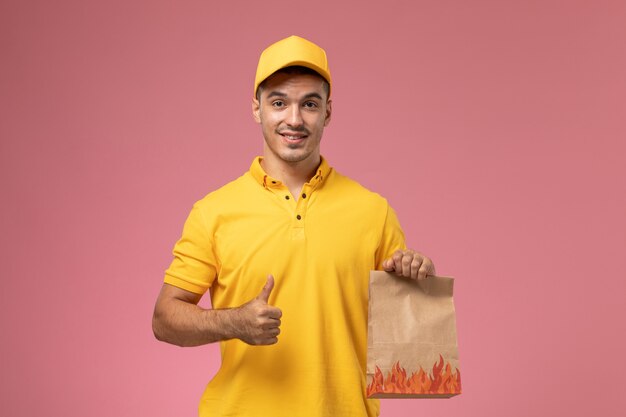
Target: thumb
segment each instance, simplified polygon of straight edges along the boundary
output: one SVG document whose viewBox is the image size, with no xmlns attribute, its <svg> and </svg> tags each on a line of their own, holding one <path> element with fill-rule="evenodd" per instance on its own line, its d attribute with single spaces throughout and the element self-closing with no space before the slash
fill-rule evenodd
<svg viewBox="0 0 626 417">
<path fill-rule="evenodd" d="M 267 281 L 265 285 L 262 289 L 258 297 L 258 298 L 268 304 L 269 298 L 274 286 L 274 278 L 272 274 L 268 275 Z"/>
</svg>

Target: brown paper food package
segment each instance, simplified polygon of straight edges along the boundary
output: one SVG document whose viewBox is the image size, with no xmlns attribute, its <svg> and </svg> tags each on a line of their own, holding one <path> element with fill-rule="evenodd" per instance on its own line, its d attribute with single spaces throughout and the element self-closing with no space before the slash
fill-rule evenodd
<svg viewBox="0 0 626 417">
<path fill-rule="evenodd" d="M 449 277 L 428 276 L 425 280 L 416 281 L 382 271 L 371 271 L 369 290 L 367 370 L 367 395 L 371 398 L 448 398 L 461 393 L 461 383 L 459 367 L 455 315 L 453 300 L 453 289 L 454 279 Z"/>
</svg>

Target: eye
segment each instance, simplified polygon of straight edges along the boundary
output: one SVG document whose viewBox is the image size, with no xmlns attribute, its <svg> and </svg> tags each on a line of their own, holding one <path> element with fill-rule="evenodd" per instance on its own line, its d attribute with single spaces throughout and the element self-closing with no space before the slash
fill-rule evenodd
<svg viewBox="0 0 626 417">
<path fill-rule="evenodd" d="M 277 100 L 273 102 L 272 101 L 272 106 L 278 108 L 280 108 L 284 106 L 286 104 L 281 100 Z"/>
<path fill-rule="evenodd" d="M 311 109 L 317 108 L 318 106 L 318 104 L 316 102 L 312 101 L 308 101 L 303 104 L 303 107 Z"/>
</svg>

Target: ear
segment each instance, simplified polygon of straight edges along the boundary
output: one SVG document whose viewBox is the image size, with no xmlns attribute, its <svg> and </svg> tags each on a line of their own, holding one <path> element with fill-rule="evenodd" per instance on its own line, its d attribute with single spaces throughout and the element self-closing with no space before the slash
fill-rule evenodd
<svg viewBox="0 0 626 417">
<path fill-rule="evenodd" d="M 260 110 L 260 105 L 259 100 L 254 97 L 252 101 L 252 116 L 256 123 L 261 123 L 260 114 L 261 108 Z"/>
<path fill-rule="evenodd" d="M 328 99 L 326 105 L 326 113 L 324 123 L 324 127 L 328 126 L 329 123 L 331 119 L 332 109 L 332 100 Z"/>
</svg>

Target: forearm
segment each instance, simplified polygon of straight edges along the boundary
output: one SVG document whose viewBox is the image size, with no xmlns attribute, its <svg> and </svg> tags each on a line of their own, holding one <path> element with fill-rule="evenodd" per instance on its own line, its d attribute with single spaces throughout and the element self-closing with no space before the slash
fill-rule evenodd
<svg viewBox="0 0 626 417">
<path fill-rule="evenodd" d="M 238 314 L 237 309 L 204 309 L 196 305 L 177 299 L 170 299 L 155 308 L 152 325 L 155 336 L 158 340 L 180 346 L 196 346 L 236 338 L 239 330 L 237 318 Z"/>
</svg>

